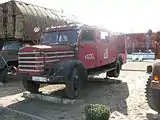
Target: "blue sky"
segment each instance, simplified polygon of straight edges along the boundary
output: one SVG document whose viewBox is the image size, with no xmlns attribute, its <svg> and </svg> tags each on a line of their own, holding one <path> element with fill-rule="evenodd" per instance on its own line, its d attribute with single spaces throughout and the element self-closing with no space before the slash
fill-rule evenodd
<svg viewBox="0 0 160 120">
<path fill-rule="evenodd" d="M 55 9 L 59 9 L 63 8 L 68 13 L 76 15 L 81 21 L 86 23 L 100 26 L 104 26 L 104 27 L 114 31 L 121 32 L 146 32 L 149 30 L 147 29 L 152 29 L 154 31 L 160 30 L 160 9 L 159 5 L 160 1 L 158 0 L 18 0 L 21 1 L 28 2 L 34 4 L 45 7 Z M 9 0 L 0 0 L 0 3 L 8 1 Z"/>
</svg>

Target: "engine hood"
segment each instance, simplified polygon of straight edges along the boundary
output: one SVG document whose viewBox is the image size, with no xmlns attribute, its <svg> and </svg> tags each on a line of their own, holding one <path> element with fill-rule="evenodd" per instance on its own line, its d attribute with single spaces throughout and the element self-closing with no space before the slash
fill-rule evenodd
<svg viewBox="0 0 160 120">
<path fill-rule="evenodd" d="M 35 45 L 21 48 L 20 51 L 21 52 L 32 52 L 41 51 L 45 52 L 56 51 L 64 51 L 71 50 L 71 46 L 67 45 L 61 45 L 55 44 L 57 45 Z"/>
</svg>

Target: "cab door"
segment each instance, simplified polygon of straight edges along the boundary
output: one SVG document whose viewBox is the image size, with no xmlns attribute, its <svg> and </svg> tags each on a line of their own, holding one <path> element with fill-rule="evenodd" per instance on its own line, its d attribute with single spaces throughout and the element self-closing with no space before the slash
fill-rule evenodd
<svg viewBox="0 0 160 120">
<path fill-rule="evenodd" d="M 92 68 L 96 67 L 97 57 L 97 46 L 95 36 L 95 31 L 93 30 L 82 30 L 80 36 L 79 44 L 78 53 L 78 58 L 84 65 L 86 69 L 91 68 Z"/>
</svg>

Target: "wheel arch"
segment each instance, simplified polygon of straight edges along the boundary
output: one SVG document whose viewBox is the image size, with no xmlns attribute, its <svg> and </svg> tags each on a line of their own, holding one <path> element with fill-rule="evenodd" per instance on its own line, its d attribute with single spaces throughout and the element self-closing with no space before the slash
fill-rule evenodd
<svg viewBox="0 0 160 120">
<path fill-rule="evenodd" d="M 64 76 L 64 78 L 68 78 L 68 77 L 73 69 L 75 67 L 79 67 L 81 69 L 86 71 L 86 70 L 82 62 L 78 60 L 66 60 L 62 61 L 52 66 L 50 71 L 49 76 L 54 75 L 52 74 L 59 76 Z"/>
</svg>

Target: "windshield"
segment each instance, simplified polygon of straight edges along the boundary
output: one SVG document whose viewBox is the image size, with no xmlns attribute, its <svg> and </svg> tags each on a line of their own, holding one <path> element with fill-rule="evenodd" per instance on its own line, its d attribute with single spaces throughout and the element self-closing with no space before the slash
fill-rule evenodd
<svg viewBox="0 0 160 120">
<path fill-rule="evenodd" d="M 47 32 L 43 33 L 43 35 L 41 39 L 41 44 L 46 44 L 55 43 L 59 44 L 57 43 L 71 43 L 69 44 L 76 42 L 78 34 L 78 31 L 76 30 L 67 30 L 63 31 L 59 31 L 51 32 Z"/>
<path fill-rule="evenodd" d="M 10 50 L 19 51 L 19 50 L 22 46 L 22 44 L 18 42 L 8 42 L 4 43 L 4 44 L 2 48 L 2 50 Z"/>
</svg>

